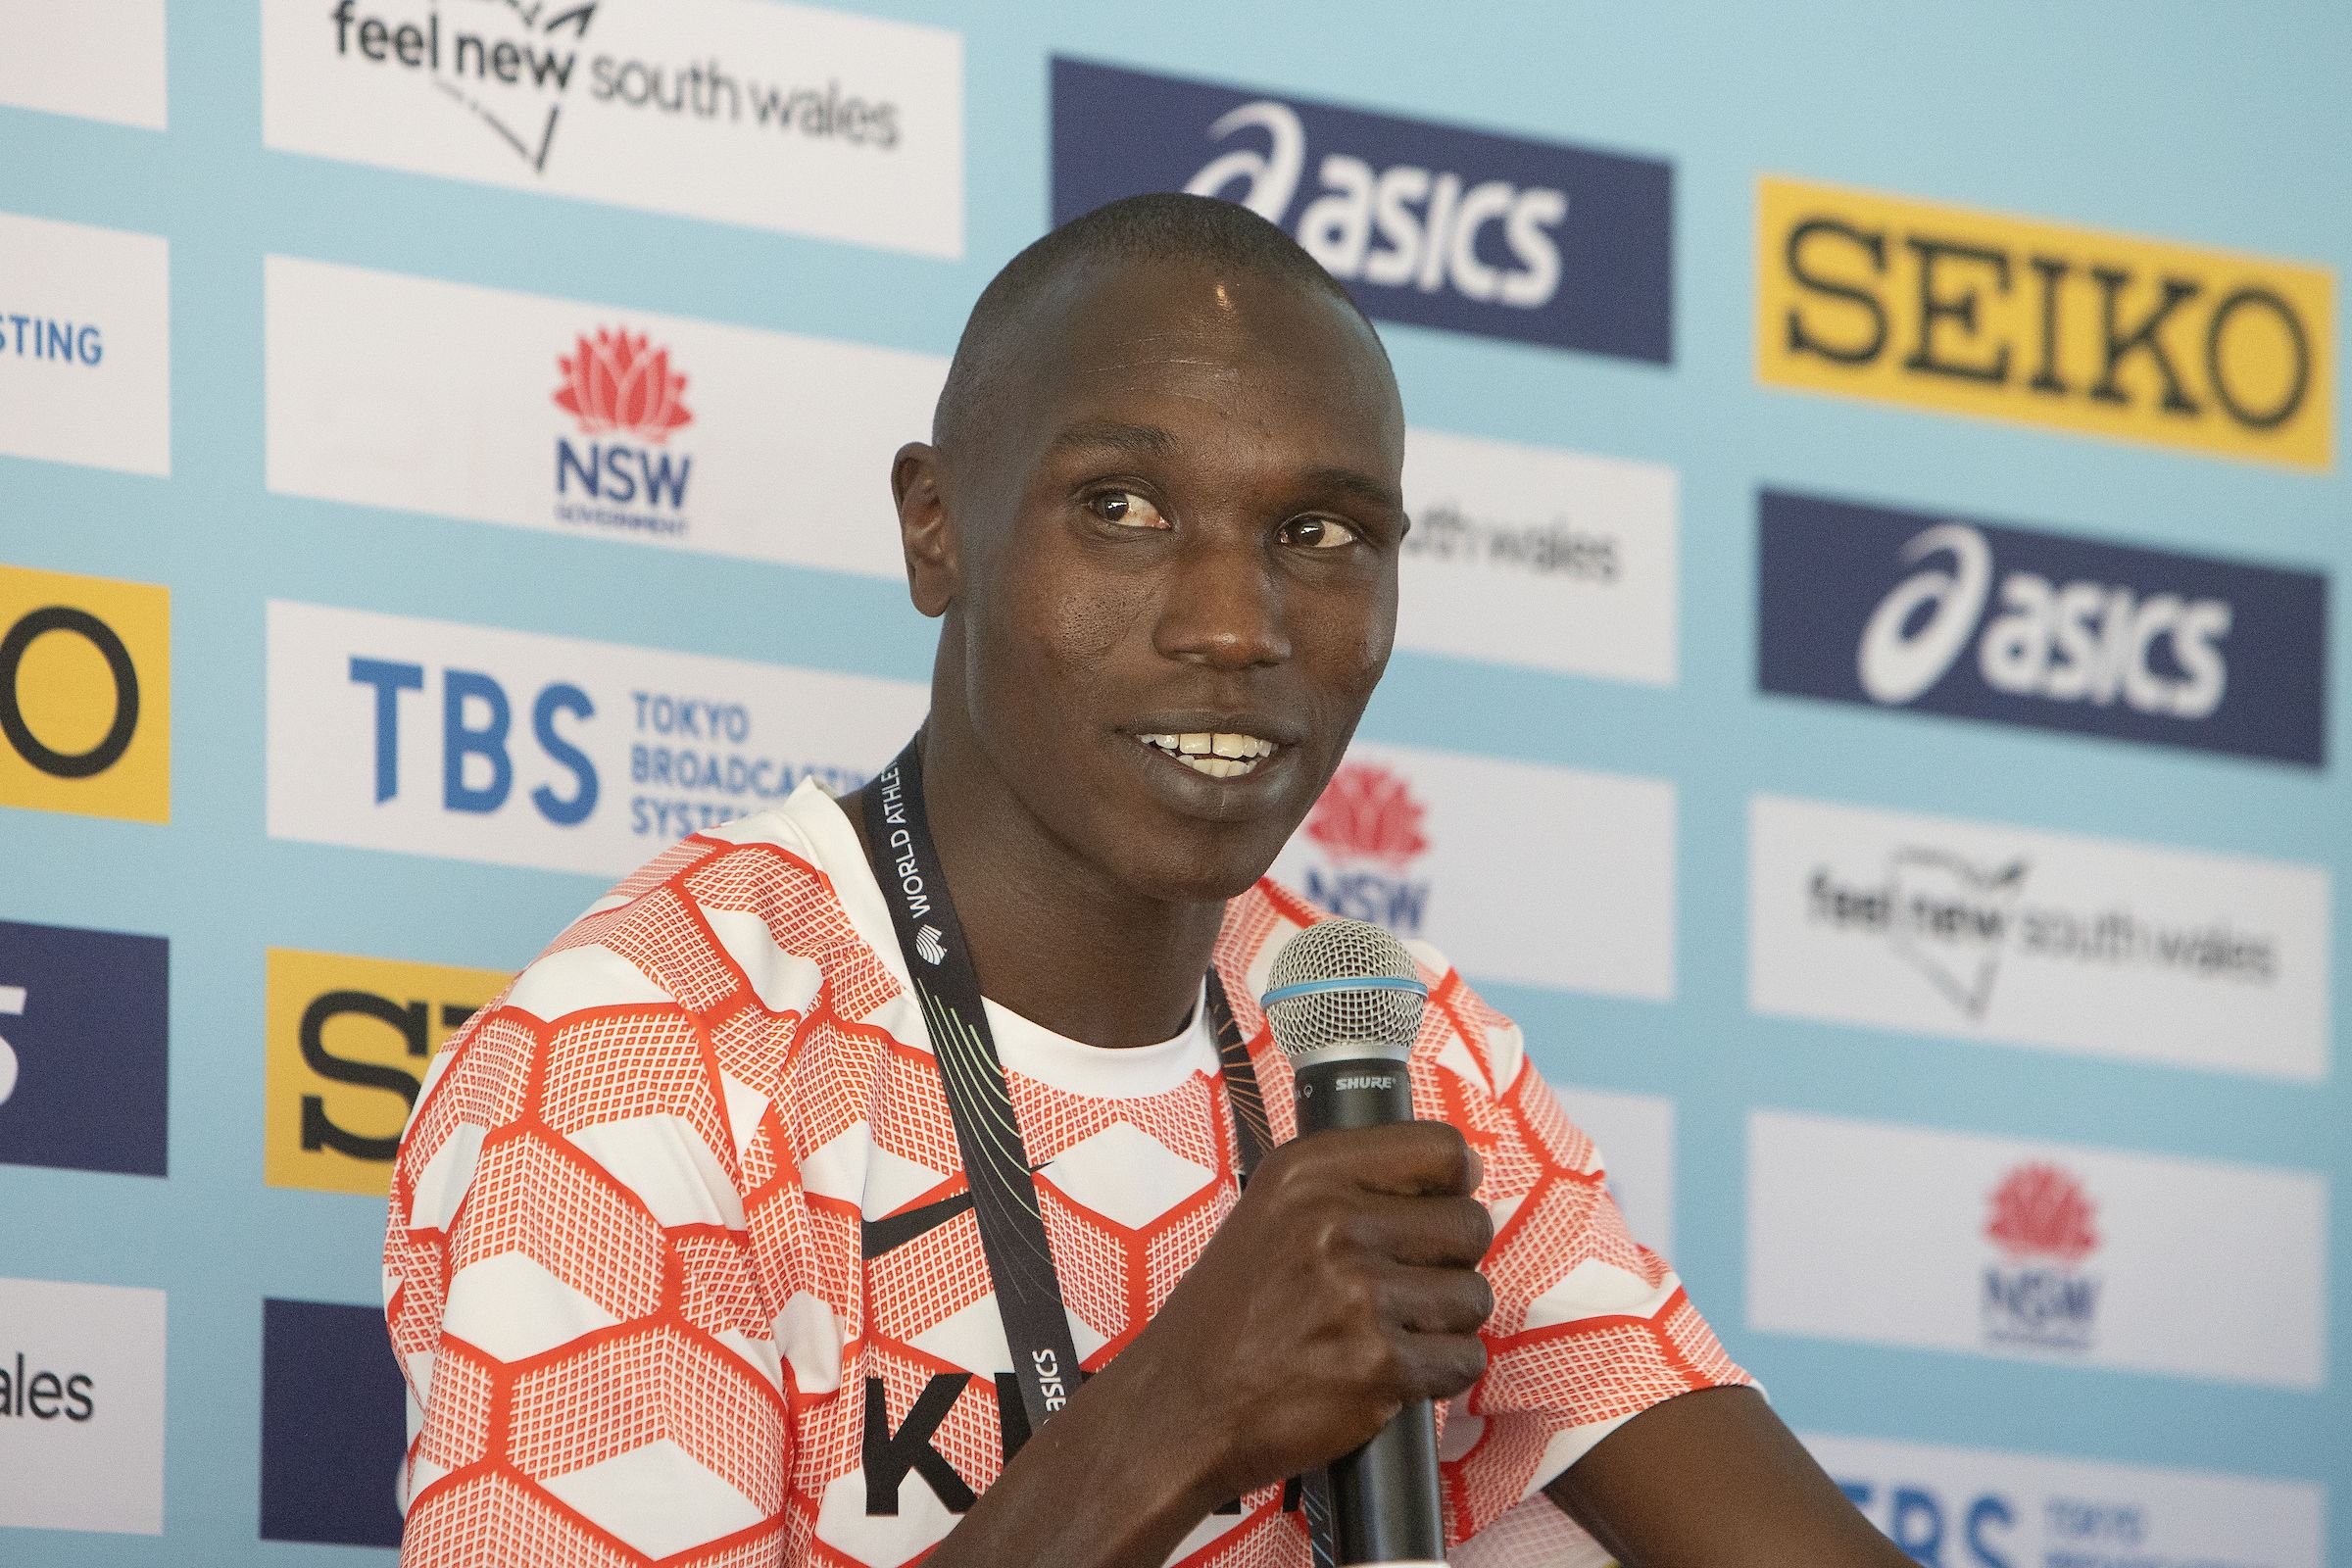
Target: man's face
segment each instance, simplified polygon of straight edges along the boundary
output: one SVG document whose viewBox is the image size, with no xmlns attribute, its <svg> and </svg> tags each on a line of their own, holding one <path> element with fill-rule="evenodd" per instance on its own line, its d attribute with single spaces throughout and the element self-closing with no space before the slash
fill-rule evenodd
<svg viewBox="0 0 2352 1568">
<path fill-rule="evenodd" d="M 1338 764 L 1393 645 L 1398 549 L 1407 524 L 1398 491 L 1404 429 L 1393 379 L 1370 330 L 1343 302 L 1293 281 L 1193 264 L 1132 263 L 1081 269 L 1032 313 L 1020 360 L 998 376 L 992 405 L 943 463 L 941 490 L 959 559 L 942 648 L 951 683 L 959 658 L 964 705 L 978 746 L 1011 794 L 1050 834 L 1118 884 L 1149 897 L 1197 900 L 1234 897 L 1264 872 Z"/>
</svg>

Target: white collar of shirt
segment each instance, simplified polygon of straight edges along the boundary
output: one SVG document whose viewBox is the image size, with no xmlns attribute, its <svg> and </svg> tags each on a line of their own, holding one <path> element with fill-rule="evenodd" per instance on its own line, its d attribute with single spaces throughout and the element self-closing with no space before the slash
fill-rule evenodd
<svg viewBox="0 0 2352 1568">
<path fill-rule="evenodd" d="M 1059 1035 L 985 998 L 989 1025 L 1001 1059 L 1008 1071 L 1067 1093 L 1100 1099 L 1126 1099 L 1164 1093 L 1181 1085 L 1196 1071 L 1215 1077 L 1219 1060 L 1203 1000 L 1197 1000 L 1190 1023 L 1179 1035 L 1154 1045 L 1118 1049 L 1098 1048 Z M 812 780 L 805 780 L 773 813 L 783 818 L 825 874 L 858 935 L 881 957 L 904 987 L 911 984 L 889 911 L 854 826 L 839 804 Z"/>
</svg>

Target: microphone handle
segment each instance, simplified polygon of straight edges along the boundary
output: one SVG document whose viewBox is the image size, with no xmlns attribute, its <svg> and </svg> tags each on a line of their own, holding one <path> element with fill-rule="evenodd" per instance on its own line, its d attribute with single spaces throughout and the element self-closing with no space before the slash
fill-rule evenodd
<svg viewBox="0 0 2352 1568">
<path fill-rule="evenodd" d="M 1364 1446 L 1332 1462 L 1329 1469 L 1339 1561 L 1343 1564 L 1441 1564 L 1445 1555 L 1434 1411 L 1430 1400 L 1407 1402 Z M 1330 1047 L 1294 1070 L 1299 1134 L 1413 1120 L 1408 1077 L 1401 1050 L 1367 1045 L 1360 1053 Z"/>
</svg>

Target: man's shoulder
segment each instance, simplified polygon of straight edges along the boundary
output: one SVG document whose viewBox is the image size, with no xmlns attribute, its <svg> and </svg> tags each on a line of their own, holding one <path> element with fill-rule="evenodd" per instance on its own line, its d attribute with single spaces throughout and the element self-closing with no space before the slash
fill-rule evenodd
<svg viewBox="0 0 2352 1568">
<path fill-rule="evenodd" d="M 803 1011 L 814 994 L 827 961 L 858 941 L 840 899 L 811 846 L 785 812 L 771 809 L 698 832 L 669 847 L 582 911 L 517 978 L 507 1001 L 549 1023 L 584 1007 L 668 1003 L 706 1014 L 746 991 L 766 1012 Z"/>
<path fill-rule="evenodd" d="M 1497 1098 L 1509 1091 L 1525 1063 L 1523 1040 L 1516 1024 L 1485 1001 L 1440 949 L 1414 935 L 1398 933 L 1431 994 L 1413 1050 L 1415 1067 L 1445 1072 Z M 1267 988 L 1274 959 L 1291 938 L 1308 926 L 1337 917 L 1300 893 L 1267 876 L 1228 903 L 1215 954 L 1218 971 L 1244 1034 L 1254 1038 L 1265 1023 L 1256 1000 Z"/>
<path fill-rule="evenodd" d="M 434 1055 L 406 1140 L 412 1159 L 426 1159 L 458 1124 L 496 1125 L 542 1102 L 540 1112 L 562 1121 L 610 1119 L 617 1107 L 697 1117 L 703 1105 L 725 1102 L 729 1118 L 777 1093 L 795 1033 L 813 1010 L 829 1005 L 843 1016 L 858 1017 L 895 990 L 878 956 L 858 936 L 813 848 L 783 811 L 766 811 L 697 833 L 671 846 L 590 906 Z"/>
</svg>

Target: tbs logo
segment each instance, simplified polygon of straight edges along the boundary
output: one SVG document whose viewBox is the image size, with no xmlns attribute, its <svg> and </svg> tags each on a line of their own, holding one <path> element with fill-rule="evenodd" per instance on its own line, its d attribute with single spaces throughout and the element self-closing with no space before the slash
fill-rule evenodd
<svg viewBox="0 0 2352 1568">
<path fill-rule="evenodd" d="M 1053 65 L 1054 217 L 1059 222 L 1140 190 L 1182 190 L 1243 204 L 1289 231 L 1376 318 L 1663 363 L 1671 358 L 1671 170 L 1665 164 L 1056 58 Z"/>
<path fill-rule="evenodd" d="M 2100 1245 L 2093 1204 L 2080 1180 L 2056 1163 L 2027 1162 L 2009 1171 L 1990 1196 L 1990 1212 L 1984 1234 L 2000 1257 L 1984 1269 L 1983 1307 L 1985 1334 L 1992 1343 L 2074 1352 L 2089 1348 L 2101 1281 L 2083 1272 L 2083 1265 Z"/>
<path fill-rule="evenodd" d="M 1760 497 L 1759 682 L 1766 691 L 2319 765 L 2325 762 L 2326 580 L 2322 575 L 1768 491 Z"/>
<path fill-rule="evenodd" d="M 516 776 L 511 742 L 519 715 L 504 682 L 484 671 L 452 667 L 441 671 L 439 712 L 442 747 L 441 804 L 447 811 L 486 815 L 502 809 L 514 790 Z M 586 723 L 598 710 L 588 694 L 575 684 L 559 680 L 546 683 L 527 702 L 527 721 L 540 753 L 564 776 L 565 786 L 543 782 L 526 792 L 535 810 L 552 825 L 571 828 L 589 819 L 601 794 L 597 770 L 588 754 L 558 725 Z M 348 662 L 349 682 L 372 692 L 373 800 L 379 806 L 398 797 L 401 785 L 400 753 L 404 694 L 425 692 L 427 671 L 422 663 L 353 656 Z"/>
<path fill-rule="evenodd" d="M 557 360 L 563 382 L 553 393 L 553 403 L 575 419 L 580 442 L 559 434 L 555 454 L 558 520 L 675 536 L 689 526 L 684 512 L 694 459 L 666 448 L 671 433 L 691 423 L 694 416 L 683 401 L 687 377 L 671 368 L 667 349 L 653 347 L 647 335 L 600 328 L 594 337 L 579 336 L 572 353 Z"/>
<path fill-rule="evenodd" d="M 1407 779 L 1394 770 L 1369 762 L 1346 762 L 1337 770 L 1303 825 L 1303 834 L 1322 854 L 1306 864 L 1303 890 L 1310 901 L 1335 914 L 1378 923 L 1404 937 L 1419 936 L 1426 920 L 1431 882 L 1414 874 L 1415 863 L 1431 847 L 1422 830 L 1427 808 L 1413 797 Z"/>
</svg>

